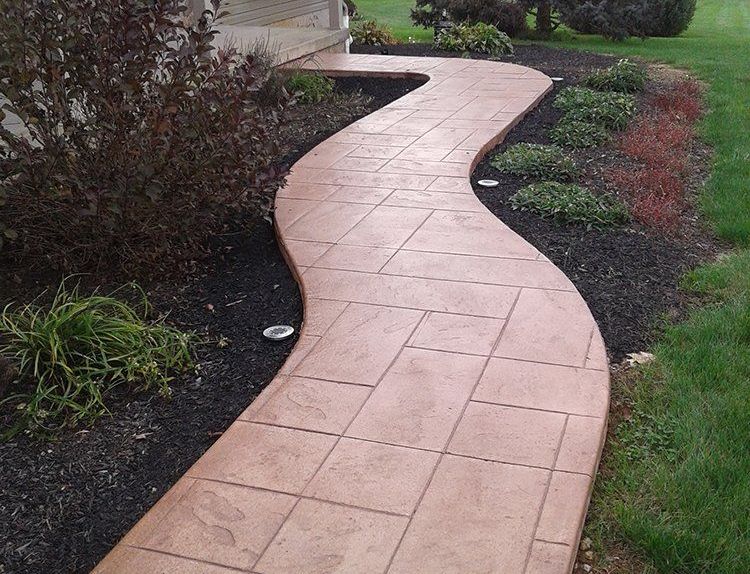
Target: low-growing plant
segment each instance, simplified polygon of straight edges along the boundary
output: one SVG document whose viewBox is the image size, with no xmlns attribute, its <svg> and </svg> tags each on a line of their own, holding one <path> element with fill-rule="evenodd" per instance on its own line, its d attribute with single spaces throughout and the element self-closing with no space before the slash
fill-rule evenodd
<svg viewBox="0 0 750 574">
<path fill-rule="evenodd" d="M 354 43 L 362 45 L 380 46 L 396 44 L 397 40 L 389 28 L 385 25 L 380 25 L 376 20 L 363 20 L 355 22 L 351 29 L 351 35 Z"/>
<path fill-rule="evenodd" d="M 563 118 L 556 126 L 549 131 L 549 137 L 554 143 L 558 145 L 575 149 L 581 149 L 595 147 L 602 145 L 610 140 L 610 133 L 602 126 L 591 122 L 577 121 L 570 120 Z"/>
<path fill-rule="evenodd" d="M 627 59 L 622 59 L 616 64 L 608 68 L 596 71 L 585 78 L 583 84 L 595 90 L 628 93 L 641 92 L 645 86 L 647 75 L 644 69 L 637 64 Z"/>
<path fill-rule="evenodd" d="M 601 92 L 586 88 L 570 87 L 562 90 L 555 100 L 553 105 L 564 112 L 564 119 L 570 121 L 576 121 L 594 123 L 611 130 L 623 130 L 636 112 L 636 101 L 632 95 L 613 92 Z"/>
<path fill-rule="evenodd" d="M 331 79 L 319 73 L 294 72 L 286 82 L 286 87 L 290 94 L 293 94 L 298 102 L 304 104 L 310 104 L 317 103 L 330 96 L 333 92 L 334 84 Z"/>
<path fill-rule="evenodd" d="M 107 412 L 106 402 L 116 387 L 124 386 L 132 390 L 146 390 L 156 387 L 164 396 L 170 393 L 169 383 L 174 372 L 185 370 L 193 366 L 190 348 L 192 336 L 165 325 L 163 319 L 150 319 L 151 309 L 144 292 L 133 283 L 106 296 L 95 293 L 90 296 L 81 296 L 78 285 L 69 289 L 63 281 L 49 307 L 40 307 L 33 303 L 20 307 L 7 305 L 0 316 L 0 356 L 15 367 L 14 393 L 1 402 L 15 404 L 20 420 L 13 432 L 25 427 L 37 431 L 50 432 L 82 422 L 90 422 Z M 122 300 L 127 288 L 128 296 L 137 296 L 138 303 L 131 305 Z"/>
<path fill-rule="evenodd" d="M 492 166 L 502 172 L 517 175 L 557 181 L 571 179 L 578 171 L 575 163 L 559 146 L 527 143 L 520 143 L 509 147 L 501 154 L 496 155 L 492 162 Z"/>
<path fill-rule="evenodd" d="M 459 24 L 441 32 L 435 40 L 435 46 L 440 49 L 455 52 L 470 52 L 486 54 L 493 56 L 499 56 L 513 53 L 513 46 L 508 35 L 500 31 L 495 26 L 479 22 L 475 24 Z"/>
<path fill-rule="evenodd" d="M 545 182 L 526 186 L 510 197 L 510 203 L 513 209 L 532 211 L 545 218 L 549 218 L 563 224 L 582 224 L 590 228 L 603 228 L 625 224 L 629 219 L 629 214 L 624 205 L 610 195 L 598 195 L 583 187 L 572 184 L 565 184 L 554 182 Z"/>
</svg>

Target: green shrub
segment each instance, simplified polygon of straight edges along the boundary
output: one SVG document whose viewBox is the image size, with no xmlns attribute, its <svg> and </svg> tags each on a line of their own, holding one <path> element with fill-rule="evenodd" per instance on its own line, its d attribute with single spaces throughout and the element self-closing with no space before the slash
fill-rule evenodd
<svg viewBox="0 0 750 574">
<path fill-rule="evenodd" d="M 354 43 L 362 45 L 380 46 L 396 44 L 397 40 L 389 28 L 384 25 L 380 25 L 374 20 L 363 20 L 355 23 L 351 28 L 351 35 Z"/>
<path fill-rule="evenodd" d="M 658 37 L 674 37 L 688 29 L 696 10 L 696 0 L 652 0 L 647 4 L 647 8 L 642 19 L 641 30 L 642 35 Z"/>
<path fill-rule="evenodd" d="M 549 136 L 552 141 L 558 145 L 578 149 L 596 147 L 606 143 L 610 138 L 609 132 L 601 126 L 593 123 L 563 119 L 553 128 L 549 132 Z"/>
<path fill-rule="evenodd" d="M 583 83 L 586 86 L 596 90 L 626 93 L 640 92 L 644 88 L 647 77 L 645 70 L 638 65 L 626 59 L 620 60 L 617 64 L 605 69 L 596 71 L 588 76 Z"/>
<path fill-rule="evenodd" d="M 22 0 L 2 3 L 4 23 L 0 28 L 0 95 L 6 109 L 21 118 L 31 136 L 22 138 L 0 127 L 0 217 L 8 255 L 22 265 L 36 263 L 77 271 L 94 268 L 106 260 L 108 268 L 153 275 L 161 270 L 173 272 L 178 264 L 191 261 L 201 254 L 206 240 L 243 209 L 254 208 L 260 195 L 277 179 L 279 109 L 284 100 L 276 93 L 277 105 L 269 106 L 263 88 L 273 74 L 267 54 L 243 53 L 230 49 L 215 51 L 216 35 L 211 11 L 205 11 L 197 25 L 185 19 L 186 0 L 164 2 L 79 0 Z"/>
<path fill-rule="evenodd" d="M 577 185 L 547 182 L 525 186 L 510 198 L 512 209 L 528 210 L 547 218 L 551 218 L 561 223 L 583 224 L 591 228 L 601 228 L 625 224 L 629 218 L 627 210 L 621 203 L 611 196 L 605 195 L 596 195 L 587 189 Z"/>
<path fill-rule="evenodd" d="M 496 56 L 513 53 L 513 47 L 510 39 L 507 34 L 499 31 L 495 26 L 482 23 L 470 24 L 460 24 L 452 27 L 440 33 L 435 41 L 435 46 L 439 49 L 455 52 L 470 52 L 486 54 Z"/>
<path fill-rule="evenodd" d="M 525 143 L 520 143 L 506 149 L 502 154 L 498 154 L 492 161 L 492 166 L 502 172 L 523 176 L 554 180 L 563 180 L 568 179 L 575 175 L 577 171 L 574 161 L 564 153 L 560 147 L 556 146 Z"/>
<path fill-rule="evenodd" d="M 330 96 L 333 92 L 334 84 L 332 80 L 322 74 L 316 73 L 310 73 L 296 72 L 287 80 L 286 87 L 289 92 L 294 95 L 298 102 L 304 104 L 310 104 L 317 103 Z"/>
<path fill-rule="evenodd" d="M 189 369 L 192 365 L 190 348 L 191 336 L 169 327 L 160 320 L 149 320 L 150 307 L 144 292 L 133 284 L 127 286 L 141 301 L 135 306 L 117 299 L 124 287 L 108 296 L 80 296 L 78 286 L 69 290 L 63 282 L 48 309 L 31 304 L 15 309 L 10 305 L 4 309 L 0 318 L 0 357 L 15 367 L 17 393 L 1 401 L 15 403 L 21 419 L 17 428 L 27 427 L 48 432 L 83 421 L 90 422 L 107 411 L 106 400 L 116 386 L 124 386 L 136 390 L 146 390 L 155 387 L 163 394 L 170 394 L 169 384 L 173 371 Z"/>
<path fill-rule="evenodd" d="M 526 14 L 525 9 L 515 2 L 504 0 L 449 0 L 448 5 L 448 14 L 453 22 L 473 24 L 480 22 L 493 25 L 499 30 L 511 37 L 515 37 L 527 31 Z"/>
<path fill-rule="evenodd" d="M 554 106 L 564 112 L 564 120 L 593 123 L 612 130 L 622 130 L 626 128 L 628 122 L 634 115 L 636 111 L 636 101 L 632 95 L 613 92 L 600 92 L 586 88 L 570 87 L 562 90 L 554 102 Z"/>
</svg>

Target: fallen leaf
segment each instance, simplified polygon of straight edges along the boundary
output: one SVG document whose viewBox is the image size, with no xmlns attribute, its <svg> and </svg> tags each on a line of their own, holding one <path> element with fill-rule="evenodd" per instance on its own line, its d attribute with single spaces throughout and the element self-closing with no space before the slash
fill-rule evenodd
<svg viewBox="0 0 750 574">
<path fill-rule="evenodd" d="M 630 366 L 637 365 L 647 364 L 653 361 L 655 358 L 653 354 L 643 351 L 644 352 L 631 353 L 627 355 L 627 361 Z"/>
</svg>

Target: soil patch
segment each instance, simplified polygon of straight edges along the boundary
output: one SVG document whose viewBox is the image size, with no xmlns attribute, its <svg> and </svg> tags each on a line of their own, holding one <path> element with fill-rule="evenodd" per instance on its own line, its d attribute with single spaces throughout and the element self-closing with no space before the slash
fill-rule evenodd
<svg viewBox="0 0 750 574">
<path fill-rule="evenodd" d="M 634 224 L 615 230 L 590 230 L 580 226 L 563 226 L 532 213 L 513 210 L 507 200 L 530 180 L 501 173 L 491 166 L 491 159 L 510 145 L 522 142 L 550 144 L 547 133 L 560 119 L 562 113 L 551 105 L 555 95 L 562 88 L 579 83 L 592 69 L 610 66 L 618 61 L 616 57 L 531 45 L 520 45 L 513 56 L 503 56 L 502 60 L 536 68 L 549 76 L 563 79 L 555 82 L 554 89 L 477 167 L 471 179 L 477 196 L 497 217 L 540 250 L 571 279 L 588 304 L 600 327 L 612 362 L 620 362 L 627 354 L 647 349 L 663 320 L 676 318 L 683 312 L 685 299 L 678 289 L 679 279 L 686 271 L 716 254 L 720 247 L 700 222 L 695 212 L 689 209 L 682 215 L 678 232 L 668 235 Z M 611 144 L 600 148 L 572 153 L 584 170 L 578 182 L 594 190 L 609 190 L 602 176 L 603 171 L 615 167 L 627 167 L 633 163 Z M 425 43 L 381 48 L 355 46 L 354 51 L 420 56 L 461 56 L 437 50 Z M 691 156 L 690 195 L 694 197 L 708 174 L 709 151 L 696 143 Z M 657 73 L 639 100 L 641 106 L 649 92 L 657 89 L 665 76 Z M 495 179 L 501 183 L 497 188 L 485 189 L 475 183 L 481 179 Z"/>
<path fill-rule="evenodd" d="M 0 515 L 4 516 L 0 537 L 0 573 L 88 572 L 185 471 L 201 456 L 273 378 L 294 346 L 296 338 L 273 344 L 262 337 L 262 329 L 272 324 L 291 324 L 299 331 L 302 319 L 301 299 L 295 282 L 277 246 L 273 228 L 263 213 L 246 213 L 212 241 L 209 258 L 196 263 L 194 273 L 188 278 L 158 282 L 147 286 L 152 303 L 174 323 L 203 335 L 203 343 L 198 350 L 199 373 L 174 382 L 171 400 L 151 395 L 120 397 L 110 402 L 112 416 L 100 419 L 93 427 L 66 434 L 51 442 L 21 435 L 0 446 Z M 284 129 L 284 156 L 278 164 L 283 170 L 328 136 L 421 85 L 420 81 L 371 78 L 343 78 L 336 80 L 336 95 L 331 101 L 292 109 Z M 0 281 L 0 305 L 12 300 L 25 301 L 57 283 L 60 277 L 42 273 L 24 278 L 3 272 Z M 0 426 L 5 427 L 12 413 L 0 411 Z M 87 278 L 89 283 L 106 282 L 106 269 L 100 277 Z"/>
</svg>

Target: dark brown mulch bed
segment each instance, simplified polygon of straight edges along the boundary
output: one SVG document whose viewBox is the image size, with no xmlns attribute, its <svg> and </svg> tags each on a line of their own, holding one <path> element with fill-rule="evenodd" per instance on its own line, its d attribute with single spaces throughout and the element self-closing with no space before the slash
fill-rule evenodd
<svg viewBox="0 0 750 574">
<path fill-rule="evenodd" d="M 49 442 L 21 435 L 0 446 L 0 573 L 52 573 L 87 572 L 243 411 L 277 372 L 294 345 L 295 339 L 270 344 L 261 334 L 264 327 L 282 322 L 300 328 L 302 313 L 300 294 L 278 248 L 272 227 L 261 214 L 245 214 L 241 223 L 213 240 L 210 257 L 195 266 L 202 271 L 186 279 L 148 285 L 151 298 L 161 312 L 169 312 L 171 321 L 205 335 L 205 342 L 199 350 L 200 373 L 174 382 L 172 400 L 146 395 L 119 398 L 111 406 L 112 416 L 100 419 L 92 428 L 69 433 Z M 290 165 L 313 146 L 346 125 L 421 85 L 419 81 L 360 78 L 337 79 L 337 95 L 332 101 L 293 109 L 283 135 L 285 154 L 279 165 Z M 12 300 L 28 301 L 28 295 L 56 283 L 59 277 L 36 275 L 17 282 L 4 273 L 0 281 L 0 304 Z M 0 428 L 8 423 L 10 412 L 0 411 Z"/>
<path fill-rule="evenodd" d="M 685 271 L 716 253 L 718 246 L 691 211 L 684 214 L 677 234 L 665 234 L 633 224 L 618 230 L 589 230 L 580 226 L 563 226 L 530 213 L 512 210 L 507 199 L 530 181 L 499 172 L 490 165 L 491 158 L 509 146 L 521 142 L 550 144 L 547 132 L 562 116 L 551 104 L 555 93 L 564 87 L 576 84 L 593 69 L 612 65 L 618 58 L 595 54 L 557 49 L 536 45 L 521 45 L 516 48 L 516 54 L 502 59 L 533 67 L 550 76 L 563 79 L 556 82 L 554 91 L 511 132 L 503 143 L 489 153 L 477 167 L 472 179 L 477 197 L 501 220 L 533 244 L 569 276 L 589 305 L 601 329 L 612 361 L 619 362 L 628 354 L 646 349 L 658 330 L 660 320 L 677 317 L 683 307 L 684 297 L 678 290 L 679 279 Z M 602 170 L 615 166 L 628 166 L 628 160 L 611 145 L 575 154 L 579 164 L 586 166 L 581 183 L 601 190 L 604 186 L 601 177 Z M 355 46 L 356 51 L 397 55 L 432 56 L 457 56 L 434 49 L 431 45 L 415 44 L 382 48 Z M 691 185 L 699 188 L 706 175 L 709 155 L 696 144 L 693 158 L 694 172 Z M 501 183 L 497 188 L 485 189 L 475 183 L 481 179 L 495 179 Z"/>
</svg>

